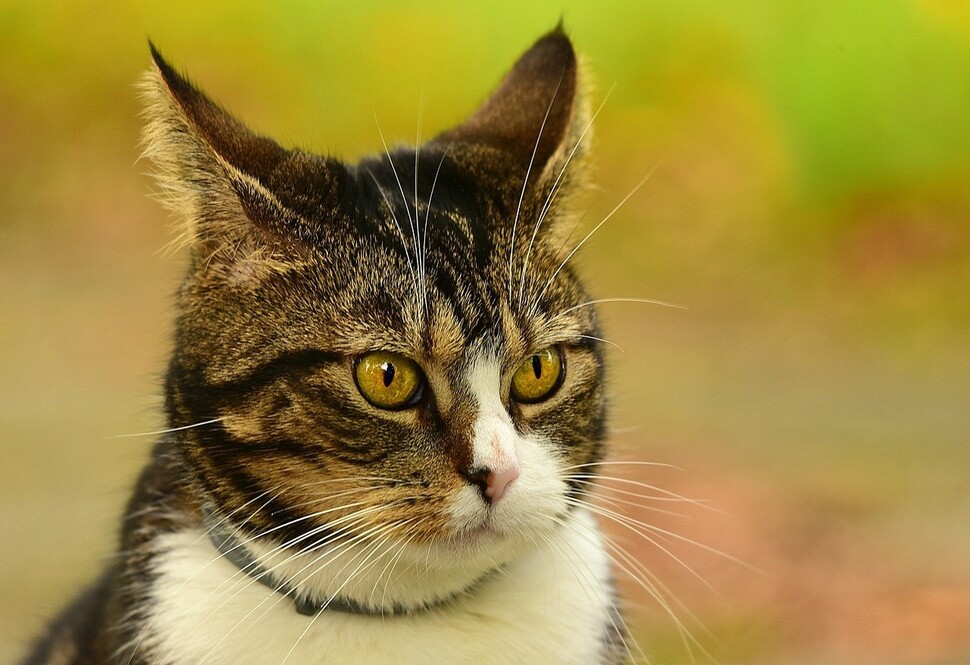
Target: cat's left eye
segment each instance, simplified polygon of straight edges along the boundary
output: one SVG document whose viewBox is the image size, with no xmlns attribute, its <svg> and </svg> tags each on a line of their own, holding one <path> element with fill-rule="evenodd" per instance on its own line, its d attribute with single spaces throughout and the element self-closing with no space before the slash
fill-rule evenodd
<svg viewBox="0 0 970 665">
<path fill-rule="evenodd" d="M 423 394 L 424 376 L 416 362 L 400 354 L 386 351 L 376 351 L 360 356 L 354 367 L 354 376 L 358 389 L 367 401 L 379 408 L 389 410 L 403 409 L 417 404 Z"/>
<path fill-rule="evenodd" d="M 526 358 L 513 375 L 511 385 L 511 393 L 513 398 L 522 403 L 534 403 L 543 401 L 551 397 L 561 385 L 564 373 L 564 363 L 559 347 L 551 346 Z"/>
</svg>

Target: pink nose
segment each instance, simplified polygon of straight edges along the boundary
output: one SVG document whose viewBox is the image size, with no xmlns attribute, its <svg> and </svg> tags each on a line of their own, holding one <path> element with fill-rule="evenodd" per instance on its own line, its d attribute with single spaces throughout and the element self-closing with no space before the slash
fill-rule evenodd
<svg viewBox="0 0 970 665">
<path fill-rule="evenodd" d="M 488 497 L 492 505 L 497 504 L 502 498 L 513 481 L 517 479 L 519 475 L 519 470 L 517 466 L 511 466 L 500 470 L 488 473 L 484 490 L 484 494 Z"/>
<path fill-rule="evenodd" d="M 518 464 L 501 467 L 497 472 L 486 466 L 471 467 L 464 470 L 462 474 L 470 483 L 477 486 L 484 501 L 493 506 L 498 503 L 507 492 L 509 487 L 519 476 Z"/>
</svg>

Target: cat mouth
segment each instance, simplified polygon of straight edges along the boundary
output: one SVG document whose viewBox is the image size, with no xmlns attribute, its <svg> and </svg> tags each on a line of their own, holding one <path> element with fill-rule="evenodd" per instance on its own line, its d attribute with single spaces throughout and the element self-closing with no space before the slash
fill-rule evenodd
<svg viewBox="0 0 970 665">
<path fill-rule="evenodd" d="M 495 516 L 491 512 L 477 523 L 467 525 L 449 535 L 447 540 L 450 545 L 460 548 L 498 543 L 508 540 L 510 535 L 507 531 L 496 524 Z"/>
<path fill-rule="evenodd" d="M 492 509 L 486 514 L 474 521 L 465 524 L 451 531 L 444 540 L 447 547 L 457 550 L 488 550 L 494 552 L 497 548 L 502 551 L 510 547 L 517 551 L 523 544 L 534 542 L 535 534 L 555 528 L 554 521 L 548 523 L 544 520 L 525 523 L 513 516 L 497 514 Z"/>
</svg>

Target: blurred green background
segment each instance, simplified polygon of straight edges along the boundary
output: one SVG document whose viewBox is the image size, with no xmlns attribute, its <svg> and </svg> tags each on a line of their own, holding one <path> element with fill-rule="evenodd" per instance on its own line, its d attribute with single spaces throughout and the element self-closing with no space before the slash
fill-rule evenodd
<svg viewBox="0 0 970 665">
<path fill-rule="evenodd" d="M 562 17 L 595 78 L 594 106 L 614 88 L 596 123 L 597 189 L 588 199 L 587 229 L 604 216 L 653 166 L 655 175 L 585 247 L 580 259 L 596 296 L 657 298 L 685 305 L 687 310 L 628 304 L 604 305 L 607 336 L 624 350 L 611 350 L 616 457 L 671 463 L 680 468 L 616 471 L 706 502 L 716 510 L 677 508 L 678 516 L 642 512 L 637 516 L 750 564 L 751 568 L 676 539 L 663 545 L 710 584 L 709 588 L 663 552 L 615 529 L 627 547 L 660 576 L 684 605 L 675 612 L 719 664 L 953 664 L 970 662 L 970 4 L 962 0 L 653 0 L 646 2 L 303 2 L 301 3 L 0 2 L 0 470 L 0 661 L 12 662 L 44 621 L 110 557 L 120 510 L 153 437 L 118 437 L 162 428 L 158 394 L 183 256 L 163 256 L 171 219 L 148 195 L 147 164 L 138 161 L 140 111 L 134 84 L 148 64 L 146 38 L 255 129 L 296 145 L 352 159 L 380 148 L 375 113 L 387 138 L 405 142 L 443 130 L 471 111 L 523 49 Z M 666 612 L 627 583 L 633 633 L 653 663 L 690 663 L 691 656 Z"/>
</svg>

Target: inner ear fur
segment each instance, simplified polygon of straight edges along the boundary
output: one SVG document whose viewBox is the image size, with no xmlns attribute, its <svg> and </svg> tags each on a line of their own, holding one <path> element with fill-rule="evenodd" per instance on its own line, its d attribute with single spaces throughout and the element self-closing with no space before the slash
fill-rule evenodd
<svg viewBox="0 0 970 665">
<path fill-rule="evenodd" d="M 207 271 L 249 278 L 269 270 L 285 269 L 299 259 L 303 247 L 320 242 L 328 218 L 337 214 L 343 189 L 347 186 L 347 172 L 339 161 L 285 149 L 269 138 L 256 135 L 174 70 L 151 44 L 154 67 L 143 77 L 142 92 L 146 103 L 145 152 L 155 166 L 155 176 L 164 201 L 176 213 L 181 227 L 174 244 L 190 246 L 194 256 Z"/>
<path fill-rule="evenodd" d="M 588 141 L 589 111 L 581 75 L 581 65 L 570 41 L 561 26 L 541 38 L 523 54 L 484 103 L 462 124 L 437 136 L 431 143 L 449 147 L 449 154 L 487 182 L 505 193 L 507 207 L 516 208 L 522 191 L 533 204 L 543 205 L 552 186 L 568 194 L 581 183 L 586 159 Z"/>
</svg>

